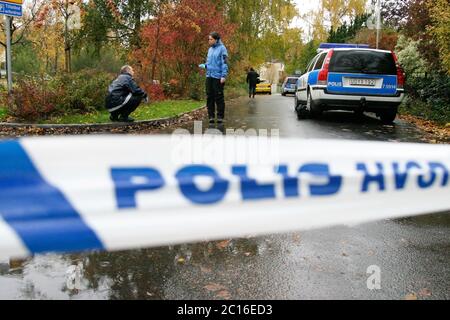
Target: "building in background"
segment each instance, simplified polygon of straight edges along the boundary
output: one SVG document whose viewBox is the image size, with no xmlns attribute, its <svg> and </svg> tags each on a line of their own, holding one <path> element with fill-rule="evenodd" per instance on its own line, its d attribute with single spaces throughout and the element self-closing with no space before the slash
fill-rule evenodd
<svg viewBox="0 0 450 320">
<path fill-rule="evenodd" d="M 266 80 L 272 84 L 272 92 L 280 85 L 284 78 L 285 71 L 284 73 L 285 65 L 281 62 L 277 61 L 273 61 L 271 62 L 267 62 L 260 67 L 259 69 L 260 79 L 262 80 Z"/>
</svg>

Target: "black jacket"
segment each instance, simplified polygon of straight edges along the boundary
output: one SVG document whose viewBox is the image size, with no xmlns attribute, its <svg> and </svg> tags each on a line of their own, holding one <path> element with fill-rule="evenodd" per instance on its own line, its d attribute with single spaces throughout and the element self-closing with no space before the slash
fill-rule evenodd
<svg viewBox="0 0 450 320">
<path fill-rule="evenodd" d="M 109 109 L 122 105 L 125 101 L 128 95 L 131 94 L 134 96 L 141 96 L 146 99 L 147 95 L 137 84 L 130 74 L 124 73 L 119 75 L 117 79 L 115 79 L 109 87 L 108 91 L 108 95 L 106 99 L 106 108 Z"/>
<path fill-rule="evenodd" d="M 258 84 L 259 73 L 258 75 L 258 73 L 254 71 L 249 71 L 247 75 L 247 80 L 246 80 L 249 85 L 254 85 Z"/>
</svg>

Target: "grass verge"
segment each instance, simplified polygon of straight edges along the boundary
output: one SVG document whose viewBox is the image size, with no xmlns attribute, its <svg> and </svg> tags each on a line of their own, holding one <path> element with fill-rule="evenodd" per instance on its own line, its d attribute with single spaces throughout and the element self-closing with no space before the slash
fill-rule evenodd
<svg viewBox="0 0 450 320">
<path fill-rule="evenodd" d="M 150 120 L 164 118 L 173 117 L 183 113 L 189 112 L 199 108 L 205 105 L 205 101 L 183 100 L 166 100 L 142 105 L 134 112 L 131 115 L 135 120 L 140 121 Z M 62 116 L 54 117 L 44 120 L 38 121 L 39 124 L 83 124 L 106 123 L 112 122 L 109 119 L 109 113 L 105 110 L 103 111 L 97 111 L 85 114 L 70 114 Z M 0 121 L 5 121 L 8 116 L 6 108 L 0 108 Z"/>
</svg>

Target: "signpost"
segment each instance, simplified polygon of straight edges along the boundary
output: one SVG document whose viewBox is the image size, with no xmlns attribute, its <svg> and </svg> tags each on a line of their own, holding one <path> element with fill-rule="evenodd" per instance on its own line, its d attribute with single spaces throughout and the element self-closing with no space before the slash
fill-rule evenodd
<svg viewBox="0 0 450 320">
<path fill-rule="evenodd" d="M 12 65 L 11 60 L 12 62 L 11 49 L 11 29 L 12 17 L 22 17 L 22 6 L 23 0 L 2 0 L 0 3 L 0 14 L 6 15 L 5 16 L 6 43 L 7 47 L 6 49 L 7 79 L 8 93 L 11 93 L 12 89 Z"/>
<path fill-rule="evenodd" d="M 381 26 L 381 1 L 379 0 L 377 0 L 376 5 L 376 10 L 375 8 L 376 16 L 376 26 L 377 30 L 376 45 L 376 49 L 379 49 L 380 34 Z"/>
</svg>

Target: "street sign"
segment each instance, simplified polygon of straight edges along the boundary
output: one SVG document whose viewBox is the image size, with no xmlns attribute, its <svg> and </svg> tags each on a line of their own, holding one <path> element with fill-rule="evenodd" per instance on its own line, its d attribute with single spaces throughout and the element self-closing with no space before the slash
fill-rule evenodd
<svg viewBox="0 0 450 320">
<path fill-rule="evenodd" d="M 22 15 L 22 5 L 17 3 L 11 3 L 14 1 L 8 2 L 10 1 L 0 1 L 0 14 L 6 15 L 8 16 L 21 17 Z M 15 0 L 18 1 L 22 1 L 20 0 Z"/>
<path fill-rule="evenodd" d="M 22 17 L 22 8 L 23 0 L 2 0 L 0 3 L 0 14 L 5 15 L 6 47 L 6 57 L 7 75 L 7 79 L 8 93 L 10 94 L 12 91 L 12 79 L 11 44 L 11 27 L 12 17 Z"/>
</svg>

